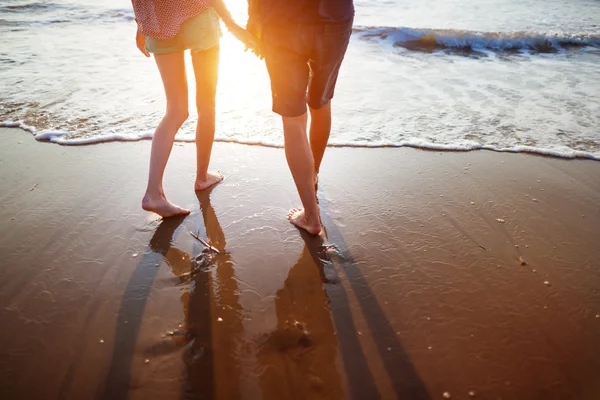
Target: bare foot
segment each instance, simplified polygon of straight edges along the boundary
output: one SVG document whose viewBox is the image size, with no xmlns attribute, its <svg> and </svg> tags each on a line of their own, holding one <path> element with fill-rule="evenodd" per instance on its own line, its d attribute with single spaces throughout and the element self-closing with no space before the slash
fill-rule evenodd
<svg viewBox="0 0 600 400">
<path fill-rule="evenodd" d="M 318 181 L 318 176 L 315 172 L 315 190 L 316 200 L 317 204 L 319 204 L 318 191 L 318 187 L 319 179 Z"/>
<path fill-rule="evenodd" d="M 157 214 L 164 218 L 182 215 L 186 215 L 190 214 L 190 210 L 182 208 L 168 201 L 165 197 L 161 197 L 155 198 L 148 195 L 145 195 L 142 201 L 142 208 L 147 211 L 156 213 Z"/>
<path fill-rule="evenodd" d="M 207 175 L 206 180 L 202 180 L 196 179 L 195 186 L 194 184 L 194 189 L 195 191 L 199 191 L 204 190 L 222 181 L 224 178 L 223 174 L 219 172 L 214 173 L 208 172 Z"/>
<path fill-rule="evenodd" d="M 304 209 L 292 209 L 288 214 L 288 220 L 294 225 L 300 228 L 305 230 L 309 233 L 313 235 L 317 235 L 321 233 L 322 227 L 319 219 L 309 221 L 305 213 Z"/>
</svg>

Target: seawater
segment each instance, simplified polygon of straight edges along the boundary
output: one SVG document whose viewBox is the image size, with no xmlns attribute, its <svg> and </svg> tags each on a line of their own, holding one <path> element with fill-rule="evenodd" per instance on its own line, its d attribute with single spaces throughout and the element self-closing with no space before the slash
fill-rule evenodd
<svg viewBox="0 0 600 400">
<path fill-rule="evenodd" d="M 334 127 L 330 143 L 335 146 L 410 146 L 434 149 L 524 151 L 564 157 L 600 158 L 600 2 L 592 0 L 525 2 L 509 0 L 439 0 L 430 2 L 357 0 L 354 34 L 342 69 L 334 102 Z M 5 126 L 21 126 L 36 134 L 36 138 L 63 144 L 86 144 L 114 140 L 137 140 L 150 138 L 164 111 L 162 87 L 156 66 L 137 51 L 134 40 L 135 24 L 129 2 L 78 0 L 37 1 L 0 0 L 0 122 Z M 279 119 L 271 112 L 269 80 L 264 65 L 228 34 L 223 37 L 218 94 L 217 140 L 279 146 L 283 143 Z M 189 86 L 191 116 L 176 137 L 180 141 L 193 141 L 195 124 L 193 85 Z M 229 1 L 236 19 L 242 23 L 247 19 L 244 2 Z M 188 80 L 193 83 L 193 75 L 189 67 Z"/>
</svg>

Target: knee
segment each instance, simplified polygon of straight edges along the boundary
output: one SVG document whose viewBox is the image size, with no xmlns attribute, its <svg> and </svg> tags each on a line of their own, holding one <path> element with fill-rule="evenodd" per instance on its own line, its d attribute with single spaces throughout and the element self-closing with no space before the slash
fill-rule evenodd
<svg viewBox="0 0 600 400">
<path fill-rule="evenodd" d="M 327 101 L 327 102 L 319 107 L 315 108 L 309 106 L 310 113 L 312 117 L 322 118 L 325 117 L 330 117 L 331 115 L 331 101 Z"/>
<path fill-rule="evenodd" d="M 214 118 L 215 114 L 215 106 L 214 102 L 210 103 L 198 103 L 197 106 L 198 117 L 201 118 Z"/>
<path fill-rule="evenodd" d="M 286 137 L 298 135 L 306 135 L 307 123 L 307 115 L 306 113 L 298 117 L 282 117 L 283 124 L 284 130 L 284 136 Z"/>
<path fill-rule="evenodd" d="M 304 115 L 293 117 L 288 117 L 284 116 L 283 115 L 282 120 L 284 127 L 291 127 L 306 126 L 308 116 L 307 113 L 302 114 Z"/>
<path fill-rule="evenodd" d="M 187 106 L 174 106 L 176 107 L 171 107 L 167 109 L 167 117 L 173 121 L 176 125 L 180 126 L 187 120 L 189 116 L 189 112 Z"/>
</svg>

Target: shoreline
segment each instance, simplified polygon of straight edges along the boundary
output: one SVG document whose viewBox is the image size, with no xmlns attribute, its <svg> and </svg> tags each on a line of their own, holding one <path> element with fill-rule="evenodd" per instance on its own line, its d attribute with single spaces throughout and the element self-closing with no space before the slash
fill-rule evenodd
<svg viewBox="0 0 600 400">
<path fill-rule="evenodd" d="M 323 239 L 305 237 L 285 220 L 286 211 L 299 203 L 282 149 L 215 143 L 211 167 L 223 171 L 227 179 L 207 193 L 193 193 L 195 146 L 174 146 L 164 179 L 168 198 L 193 212 L 187 218 L 162 220 L 140 209 L 151 143 L 145 141 L 128 144 L 108 143 L 96 146 L 43 146 L 13 129 L 0 129 L 0 200 L 0 321 L 0 392 L 11 398 L 168 398 L 194 396 L 220 399 L 237 398 L 440 398 L 445 391 L 460 400 L 473 390 L 478 398 L 538 399 L 596 399 L 600 394 L 598 336 L 600 332 L 600 246 L 600 163 L 496 152 L 444 152 L 397 148 L 368 150 L 332 148 L 325 155 L 318 192 L 326 235 Z M 197 232 L 221 253 L 209 254 L 189 232 Z"/>
<path fill-rule="evenodd" d="M 455 152 L 462 153 L 476 151 L 487 151 L 499 153 L 527 154 L 569 160 L 586 160 L 600 161 L 600 154 L 589 153 L 579 150 L 572 150 L 568 154 L 560 153 L 555 150 L 525 146 L 518 146 L 511 148 L 496 148 L 492 146 L 475 144 L 468 147 L 462 147 L 447 145 L 402 143 L 398 144 L 373 144 L 329 143 L 327 148 L 352 148 L 363 149 L 408 148 L 426 151 Z M 86 146 L 106 143 L 121 142 L 134 142 L 151 140 L 153 132 L 144 133 L 137 137 L 119 135 L 62 140 L 62 136 L 69 134 L 65 132 L 44 131 L 38 132 L 35 127 L 20 122 L 6 121 L 0 123 L 0 129 L 18 129 L 31 133 L 36 141 L 47 142 L 64 146 Z M 215 143 L 230 143 L 248 146 L 254 146 L 270 148 L 283 149 L 283 145 L 257 141 L 246 141 L 235 139 L 215 138 Z M 176 138 L 174 143 L 195 143 L 193 138 L 185 139 Z"/>
</svg>

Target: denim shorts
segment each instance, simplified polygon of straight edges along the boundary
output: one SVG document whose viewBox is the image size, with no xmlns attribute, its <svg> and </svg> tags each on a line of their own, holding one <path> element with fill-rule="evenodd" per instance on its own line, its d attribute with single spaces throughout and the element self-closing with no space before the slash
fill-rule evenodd
<svg viewBox="0 0 600 400">
<path fill-rule="evenodd" d="M 163 54 L 191 49 L 193 51 L 202 51 L 207 50 L 219 44 L 221 35 L 220 20 L 215 10 L 211 7 L 205 11 L 183 22 L 180 27 L 179 31 L 175 37 L 169 39 L 163 40 L 154 39 L 150 37 L 146 37 L 146 48 L 148 52 L 156 54 Z"/>
<path fill-rule="evenodd" d="M 319 109 L 329 102 L 333 97 L 339 71 L 347 49 L 352 31 L 352 20 L 340 23 L 304 24 L 288 26 L 266 25 L 262 27 L 262 44 L 267 67 L 271 80 L 271 86 L 273 102 L 273 111 L 285 117 L 294 117 L 304 115 L 307 110 L 306 105 L 313 109 Z"/>
</svg>

